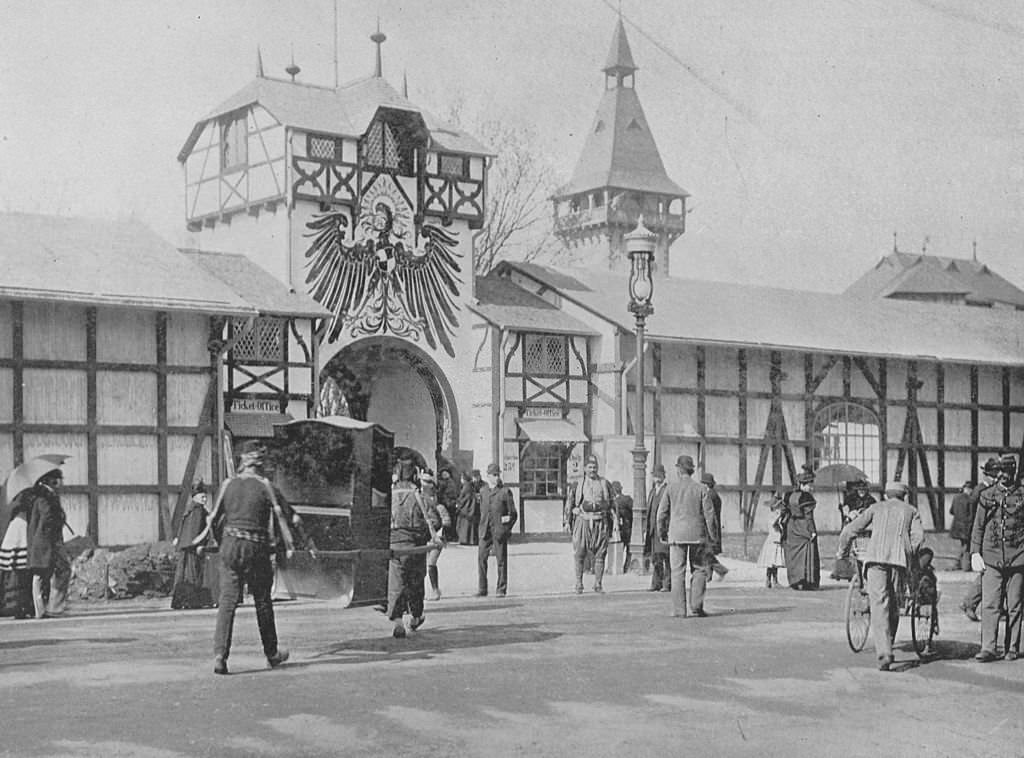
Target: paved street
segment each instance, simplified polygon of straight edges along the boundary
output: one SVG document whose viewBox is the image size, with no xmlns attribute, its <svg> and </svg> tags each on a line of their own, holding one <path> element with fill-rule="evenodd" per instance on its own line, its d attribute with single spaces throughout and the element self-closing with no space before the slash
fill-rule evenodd
<svg viewBox="0 0 1024 758">
<path fill-rule="evenodd" d="M 846 646 L 842 622 L 842 587 L 832 582 L 816 594 L 764 589 L 754 567 L 727 559 L 731 575 L 710 585 L 707 619 L 671 619 L 668 595 L 645 592 L 646 576 L 607 577 L 605 594 L 570 595 L 571 563 L 565 543 L 525 543 L 511 549 L 510 597 L 473 599 L 475 550 L 451 547 L 440 561 L 445 598 L 428 606 L 426 626 L 407 640 L 393 640 L 385 618 L 370 607 L 342 609 L 317 600 L 279 603 L 278 630 L 293 659 L 275 672 L 264 668 L 251 603 L 239 611 L 229 677 L 214 677 L 210 651 L 215 611 L 165 611 L 166 600 L 74 606 L 75 616 L 41 621 L 0 621 L 0 685 L 5 703 L 0 742 L 8 756 L 402 756 L 712 755 L 717 756 L 1024 756 L 1021 704 L 1024 662 L 975 665 L 978 629 L 955 611 L 967 576 L 943 573 L 941 660 L 919 665 L 909 648 L 898 653 L 900 673 L 879 673 L 870 649 L 855 656 Z"/>
</svg>

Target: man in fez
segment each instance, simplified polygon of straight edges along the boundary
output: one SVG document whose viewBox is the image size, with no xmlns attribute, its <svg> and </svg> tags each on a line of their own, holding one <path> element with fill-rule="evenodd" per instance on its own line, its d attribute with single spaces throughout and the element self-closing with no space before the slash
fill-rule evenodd
<svg viewBox="0 0 1024 758">
<path fill-rule="evenodd" d="M 595 578 L 593 588 L 596 593 L 603 593 L 602 582 L 612 523 L 614 504 L 614 495 L 610 483 L 598 474 L 598 461 L 595 455 L 589 455 L 585 464 L 585 475 L 572 493 L 567 504 L 567 520 L 571 529 L 575 569 L 575 592 L 582 595 L 584 567 L 588 558 L 592 559 Z"/>
</svg>

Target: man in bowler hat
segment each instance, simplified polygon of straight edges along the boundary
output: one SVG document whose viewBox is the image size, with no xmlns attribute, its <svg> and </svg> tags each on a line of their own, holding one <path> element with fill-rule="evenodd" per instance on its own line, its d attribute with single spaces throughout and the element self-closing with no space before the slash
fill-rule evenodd
<svg viewBox="0 0 1024 758">
<path fill-rule="evenodd" d="M 666 469 L 660 462 L 652 468 L 652 484 L 647 499 L 645 518 L 644 556 L 649 558 L 651 567 L 651 583 L 648 591 L 670 591 L 672 582 L 669 567 L 669 546 L 661 540 L 657 525 L 657 512 L 661 497 L 666 487 Z"/>
<path fill-rule="evenodd" d="M 477 596 L 486 596 L 488 592 L 488 559 L 492 549 L 497 560 L 497 573 L 496 596 L 505 597 L 507 590 L 507 545 L 518 516 L 511 490 L 500 481 L 500 467 L 494 462 L 487 466 L 485 483 L 480 492 L 479 546 L 478 553 L 478 589 Z"/>
<path fill-rule="evenodd" d="M 703 607 L 708 571 L 707 556 L 716 554 L 721 548 L 714 542 L 718 531 L 713 504 L 709 496 L 707 487 L 693 479 L 694 465 L 692 457 L 682 454 L 676 461 L 678 480 L 667 487 L 661 496 L 656 519 L 659 536 L 669 545 L 669 559 L 672 581 L 671 593 L 674 617 L 688 616 L 685 577 L 685 569 L 688 560 L 691 568 L 691 581 L 689 609 L 695 616 L 702 617 L 707 615 Z"/>
</svg>

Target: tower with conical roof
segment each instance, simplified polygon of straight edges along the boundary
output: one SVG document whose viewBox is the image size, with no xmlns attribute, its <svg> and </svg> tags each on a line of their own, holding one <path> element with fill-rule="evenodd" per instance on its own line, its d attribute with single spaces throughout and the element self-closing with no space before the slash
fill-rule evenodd
<svg viewBox="0 0 1024 758">
<path fill-rule="evenodd" d="M 673 241 L 683 233 L 688 193 L 668 176 L 635 88 L 637 66 L 634 62 L 621 16 L 615 30 L 604 71 L 605 90 L 571 179 L 553 198 L 555 209 L 555 232 L 569 247 L 582 251 L 587 263 L 617 270 L 626 270 L 628 266 L 622 235 L 634 228 L 642 214 L 644 225 L 656 233 L 655 268 L 661 275 L 669 272 L 669 249 Z"/>
</svg>

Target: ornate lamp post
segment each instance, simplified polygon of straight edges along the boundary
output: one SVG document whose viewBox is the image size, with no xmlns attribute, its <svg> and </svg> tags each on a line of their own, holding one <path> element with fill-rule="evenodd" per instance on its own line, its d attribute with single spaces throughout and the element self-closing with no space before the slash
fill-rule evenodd
<svg viewBox="0 0 1024 758">
<path fill-rule="evenodd" d="M 633 453 L 634 503 L 631 555 L 637 556 L 642 567 L 642 553 L 645 530 L 644 519 L 646 508 L 646 464 L 648 452 L 645 447 L 644 394 L 645 380 L 644 361 L 645 321 L 654 311 L 651 303 L 653 292 L 652 267 L 657 236 L 644 226 L 642 214 L 635 229 L 623 236 L 630 263 L 629 290 L 629 310 L 636 318 L 636 407 L 634 419 L 635 443 Z"/>
</svg>

